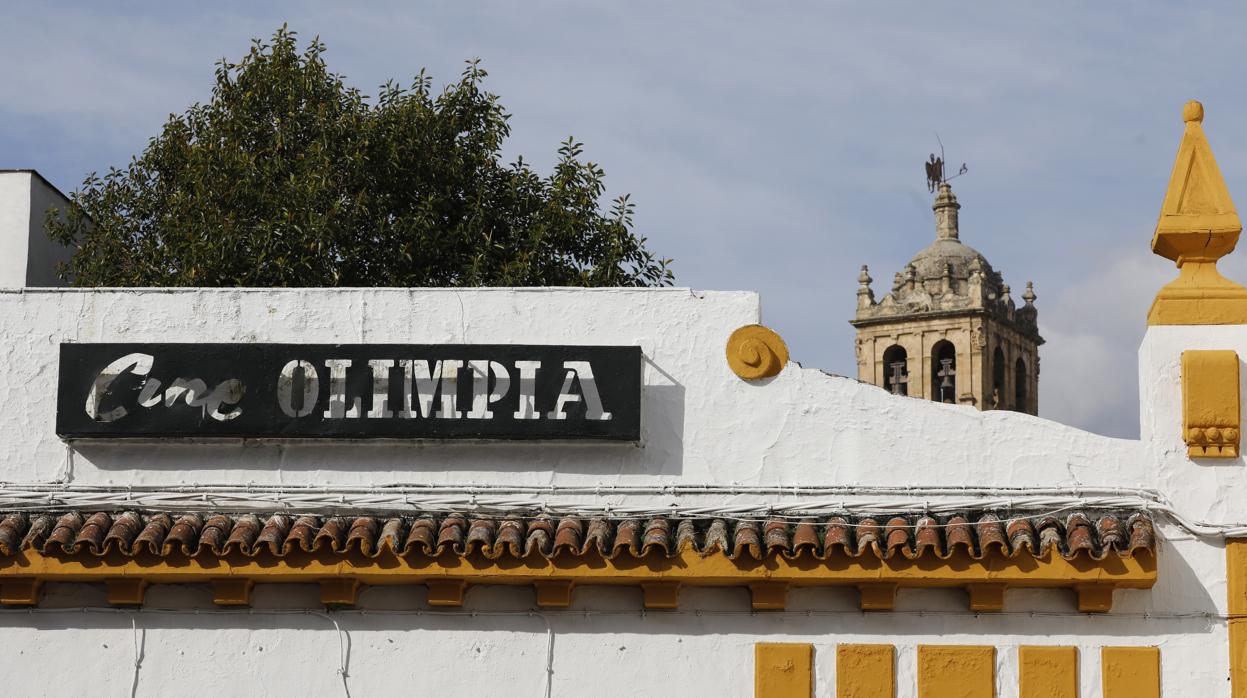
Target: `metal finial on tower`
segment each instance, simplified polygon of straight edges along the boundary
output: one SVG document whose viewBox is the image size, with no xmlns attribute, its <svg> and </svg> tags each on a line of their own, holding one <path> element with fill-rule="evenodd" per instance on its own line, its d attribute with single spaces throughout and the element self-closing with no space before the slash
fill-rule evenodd
<svg viewBox="0 0 1247 698">
<path fill-rule="evenodd" d="M 945 162 L 943 145 L 936 132 L 936 138 L 940 148 L 940 154 L 938 158 L 934 153 L 930 154 L 929 160 L 925 164 L 928 188 L 930 193 L 934 193 L 939 186 L 968 172 L 968 166 L 963 162 L 957 174 L 946 178 L 944 167 Z"/>
</svg>

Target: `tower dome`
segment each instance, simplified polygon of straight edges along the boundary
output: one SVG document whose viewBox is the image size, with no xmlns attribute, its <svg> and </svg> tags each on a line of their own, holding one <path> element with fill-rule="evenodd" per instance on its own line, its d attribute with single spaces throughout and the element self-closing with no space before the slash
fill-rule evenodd
<svg viewBox="0 0 1247 698">
<path fill-rule="evenodd" d="M 1004 280 L 981 253 L 960 241 L 958 200 L 947 181 L 940 181 L 933 206 L 937 239 L 917 253 L 893 279 L 892 290 L 876 302 L 867 267 L 863 267 L 859 279 L 857 314 L 851 322 L 857 329 L 857 353 L 860 379 L 899 393 L 942 401 L 976 405 L 983 409 L 1002 408 L 1037 413 L 1038 346 L 1044 342 L 1038 333 L 1034 286 L 1028 282 L 1021 309 L 1016 305 Z"/>
</svg>

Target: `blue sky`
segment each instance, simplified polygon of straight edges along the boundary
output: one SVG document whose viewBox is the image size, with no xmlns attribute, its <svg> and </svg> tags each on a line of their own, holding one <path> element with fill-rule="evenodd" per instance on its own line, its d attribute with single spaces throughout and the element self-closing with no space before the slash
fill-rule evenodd
<svg viewBox="0 0 1247 698">
<path fill-rule="evenodd" d="M 636 226 L 660 255 L 674 257 L 678 285 L 707 289 L 748 289 L 762 292 L 764 321 L 782 333 L 801 364 L 854 376 L 851 327 L 858 267 L 869 263 L 880 295 L 895 272 L 935 235 L 921 161 L 943 140 L 950 163 L 968 162 L 971 172 L 957 181 L 963 241 L 979 249 L 1016 289 L 1035 281 L 1042 334 L 1041 415 L 1117 437 L 1137 435 L 1136 353 L 1153 293 L 1176 271 L 1147 248 L 1180 135 L 1182 103 L 1196 97 L 1207 105 L 1206 129 L 1233 196 L 1247 198 L 1247 107 L 1239 52 L 1247 6 L 1229 3 L 1050 3 L 1021 9 L 1001 3 L 588 3 L 173 3 L 37 4 L 6 8 L 0 43 L 0 167 L 34 167 L 67 192 L 90 171 L 125 164 L 170 114 L 208 97 L 215 60 L 241 57 L 253 37 L 268 37 L 281 24 L 327 43 L 329 65 L 367 93 L 391 77 L 403 83 L 425 66 L 439 85 L 455 79 L 467 58 L 479 57 L 490 74 L 487 84 L 514 116 L 507 151 L 547 171 L 560 141 L 572 134 L 606 170 L 609 196 L 630 192 L 637 207 Z M 1247 262 L 1242 252 L 1221 264 L 1231 278 L 1247 281 Z"/>
</svg>

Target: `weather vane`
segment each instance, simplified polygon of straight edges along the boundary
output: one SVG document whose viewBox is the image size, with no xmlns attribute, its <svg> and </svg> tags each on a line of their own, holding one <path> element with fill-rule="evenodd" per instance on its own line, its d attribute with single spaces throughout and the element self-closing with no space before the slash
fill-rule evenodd
<svg viewBox="0 0 1247 698">
<path fill-rule="evenodd" d="M 939 157 L 932 153 L 929 160 L 925 164 L 926 173 L 929 192 L 935 192 L 939 185 L 949 181 L 968 172 L 968 166 L 963 162 L 957 174 L 950 177 L 945 177 L 944 170 L 944 148 L 937 132 L 935 135 L 941 151 Z"/>
</svg>

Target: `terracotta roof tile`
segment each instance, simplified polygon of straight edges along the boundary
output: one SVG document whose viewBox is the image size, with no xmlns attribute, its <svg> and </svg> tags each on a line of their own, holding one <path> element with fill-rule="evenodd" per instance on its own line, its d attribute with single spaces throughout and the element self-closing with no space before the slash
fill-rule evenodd
<svg viewBox="0 0 1247 698">
<path fill-rule="evenodd" d="M 528 534 L 524 550 L 524 556 L 532 554 L 535 550 L 544 556 L 549 556 L 553 545 L 554 524 L 547 518 L 539 518 L 528 523 Z"/>
<path fill-rule="evenodd" d="M 671 526 L 668 519 L 659 517 L 648 520 L 642 539 L 642 555 L 646 555 L 655 549 L 660 550 L 665 554 L 671 554 L 670 541 Z"/>
<path fill-rule="evenodd" d="M 347 522 L 341 517 L 330 517 L 325 519 L 322 526 L 315 536 L 313 542 L 313 548 L 326 548 L 336 552 L 344 551 L 344 542 L 347 531 Z M 459 533 L 458 542 L 462 543 L 462 515 L 455 515 L 459 517 L 453 522 L 459 525 Z M 449 518 L 444 524 L 444 527 L 452 524 Z"/>
<path fill-rule="evenodd" d="M 814 519 L 802 519 L 794 526 L 790 556 L 794 557 L 803 554 L 816 554 L 819 547 L 818 531 Z"/>
<path fill-rule="evenodd" d="M 885 557 L 880 542 L 882 530 L 875 518 L 864 518 L 856 523 L 856 527 L 850 526 L 847 532 L 851 541 L 854 534 L 856 535 L 856 547 L 852 549 L 854 558 L 860 556 L 868 550 L 872 551 L 876 556 L 881 558 Z"/>
<path fill-rule="evenodd" d="M 975 549 L 973 538 L 973 531 L 966 517 L 956 515 L 949 518 L 945 524 L 946 547 L 945 554 L 953 554 L 959 549 L 974 553 Z"/>
<path fill-rule="evenodd" d="M 725 552 L 731 549 L 728 539 L 727 523 L 721 519 L 713 519 L 703 535 L 701 552 L 706 555 Z"/>
<path fill-rule="evenodd" d="M 10 514 L 0 519 L 0 555 L 11 556 L 19 550 L 26 523 L 26 518 L 19 514 Z"/>
<path fill-rule="evenodd" d="M 885 528 L 884 558 L 889 557 L 896 552 L 909 553 L 910 533 L 910 523 L 906 518 L 897 516 L 889 519 Z"/>
<path fill-rule="evenodd" d="M 385 551 L 406 555 L 481 554 L 487 558 L 597 554 L 605 558 L 674 555 L 690 548 L 701 554 L 760 560 L 775 554 L 818 558 L 902 555 L 910 559 L 932 556 L 943 559 L 962 553 L 980 559 L 985 556 L 1088 556 L 1099 561 L 1110 555 L 1128 556 L 1155 551 L 1156 539 L 1153 523 L 1145 513 L 1123 512 L 1072 513 L 1067 516 L 1015 517 L 1005 522 L 993 512 L 942 517 L 900 515 L 888 517 L 882 528 L 875 517 L 832 516 L 822 520 L 769 518 L 765 521 L 658 517 L 645 520 L 563 516 L 558 519 L 478 516 L 470 519 L 459 513 L 410 517 L 321 517 L 306 515 L 273 514 L 262 519 L 256 515 L 137 513 L 0 514 L 0 555 L 11 556 L 27 548 L 47 554 L 101 556 L 114 550 L 128 556 L 221 555 L 237 552 L 252 557 L 261 554 L 282 557 L 296 551 L 351 551 L 373 558 Z"/>
<path fill-rule="evenodd" d="M 916 529 L 914 537 L 915 541 L 915 554 L 920 556 L 928 551 L 933 551 L 938 555 L 940 548 L 940 530 L 938 520 L 928 516 L 923 516 L 918 519 L 915 525 Z"/>
<path fill-rule="evenodd" d="M 504 554 L 513 557 L 518 558 L 523 556 L 524 533 L 524 524 L 521 519 L 513 518 L 507 518 L 500 522 L 491 559 L 496 559 Z"/>
<path fill-rule="evenodd" d="M 288 537 L 291 526 L 290 517 L 282 514 L 274 514 L 268 518 L 260 532 L 256 541 L 257 546 L 267 548 L 270 553 L 276 554 L 282 550 Z"/>
<path fill-rule="evenodd" d="M 424 554 L 431 554 L 436 544 L 435 532 L 436 528 L 436 522 L 432 517 L 426 516 L 417 519 L 413 522 L 404 545 L 403 550 L 414 550 Z"/>
<path fill-rule="evenodd" d="M 981 553 L 986 554 L 989 549 L 995 549 L 1003 553 L 1008 553 L 1008 548 L 1005 528 L 994 514 L 988 513 L 981 517 L 976 525 L 976 532 L 978 540 L 978 546 Z"/>
<path fill-rule="evenodd" d="M 458 552 L 462 552 L 465 539 L 466 517 L 461 514 L 455 513 L 447 516 L 442 520 L 437 537 L 436 548 L 439 553 L 448 548 Z"/>
<path fill-rule="evenodd" d="M 786 520 L 780 519 L 769 519 L 764 526 L 764 531 L 765 551 L 767 555 L 777 551 L 782 551 L 786 552 L 791 550 L 788 532 L 790 525 Z"/>
<path fill-rule="evenodd" d="M 355 518 L 351 523 L 345 539 L 345 550 L 357 550 L 371 556 L 375 542 L 377 542 L 381 524 L 381 520 L 375 517 L 367 516 L 361 516 Z"/>
<path fill-rule="evenodd" d="M 697 550 L 697 536 L 696 527 L 692 519 L 681 519 L 678 524 L 676 535 L 675 551 L 679 552 L 689 549 Z"/>
<path fill-rule="evenodd" d="M 211 515 L 204 524 L 199 536 L 198 551 L 203 552 L 205 548 L 217 554 L 221 553 L 226 540 L 230 535 L 234 523 L 227 515 Z"/>
<path fill-rule="evenodd" d="M 756 559 L 763 559 L 761 542 L 756 522 L 743 520 L 736 522 L 733 543 L 730 549 L 731 553 L 730 557 L 739 558 L 745 553 Z"/>
<path fill-rule="evenodd" d="M 559 521 L 554 538 L 554 553 L 567 552 L 575 554 L 579 553 L 583 524 L 579 518 L 573 517 L 564 517 Z"/>
<path fill-rule="evenodd" d="M 104 512 L 97 512 L 88 517 L 85 522 L 78 530 L 73 540 L 72 545 L 76 553 L 86 550 L 102 554 L 103 540 L 112 522 L 111 516 Z"/>
<path fill-rule="evenodd" d="M 832 516 L 826 521 L 824 535 L 824 554 L 835 552 L 851 556 L 854 552 L 852 544 L 852 529 L 849 520 L 842 516 Z"/>
<path fill-rule="evenodd" d="M 1130 529 L 1129 543 L 1124 548 L 1125 550 L 1144 549 L 1152 549 L 1155 544 L 1155 535 L 1152 521 L 1145 514 L 1137 513 L 1129 517 L 1128 522 Z"/>
<path fill-rule="evenodd" d="M 1033 554 L 1040 549 L 1034 526 L 1027 518 L 1014 518 L 1008 523 L 1006 531 L 1010 548 L 1016 552 L 1024 549 Z"/>
<path fill-rule="evenodd" d="M 246 554 L 251 554 L 253 550 L 253 545 L 258 537 L 261 527 L 258 517 L 253 514 L 243 514 L 235 519 L 233 527 L 225 541 L 224 548 L 227 553 L 233 550 L 238 550 Z"/>
<path fill-rule="evenodd" d="M 157 514 L 148 518 L 144 527 L 134 541 L 135 552 L 144 552 L 150 555 L 157 555 L 162 549 L 161 543 L 167 539 L 173 524 L 172 518 L 166 514 Z"/>
</svg>

